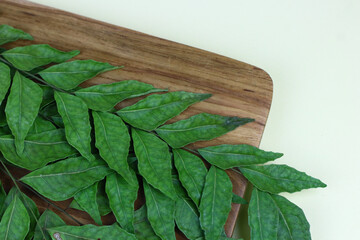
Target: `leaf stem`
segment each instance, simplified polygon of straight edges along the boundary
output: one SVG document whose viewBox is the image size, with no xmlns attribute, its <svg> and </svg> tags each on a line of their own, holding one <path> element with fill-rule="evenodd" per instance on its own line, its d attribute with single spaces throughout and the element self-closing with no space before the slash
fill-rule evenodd
<svg viewBox="0 0 360 240">
<path fill-rule="evenodd" d="M 33 74 L 29 72 L 25 71 L 19 69 L 14 66 L 9 62 L 2 57 L 0 57 L 0 61 L 11 67 L 15 69 L 24 75 L 25 75 L 34 79 L 54 89 L 54 90 L 69 94 L 74 95 L 75 95 L 74 93 L 66 91 L 55 86 L 47 82 Z"/>
</svg>

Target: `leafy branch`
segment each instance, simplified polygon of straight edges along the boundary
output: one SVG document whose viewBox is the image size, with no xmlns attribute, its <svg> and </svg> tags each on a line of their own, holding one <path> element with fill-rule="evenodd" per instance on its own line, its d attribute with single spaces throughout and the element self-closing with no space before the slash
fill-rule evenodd
<svg viewBox="0 0 360 240">
<path fill-rule="evenodd" d="M 194 142 L 211 140 L 251 122 L 255 119 L 201 113 L 171 124 L 165 123 L 193 105 L 210 98 L 212 94 L 204 94 L 179 91 L 171 92 L 134 80 L 128 80 L 82 88 L 77 87 L 82 83 L 102 73 L 120 68 L 106 63 L 89 60 L 71 60 L 79 51 L 64 52 L 45 44 L 39 44 L 0 50 L 0 151 L 8 163 L 29 170 L 28 174 L 17 181 L 11 174 L 5 163 L 1 160 L 2 169 L 12 180 L 15 187 L 8 194 L 0 188 L 0 239 L 12 240 L 35 239 L 64 239 L 75 236 L 82 239 L 175 239 L 175 225 L 190 240 L 210 240 L 227 239 L 223 228 L 233 203 L 248 204 L 245 200 L 232 193 L 233 187 L 226 170 L 234 171 L 246 177 L 254 186 L 249 206 L 249 221 L 252 239 L 311 239 L 308 223 L 301 209 L 278 194 L 284 192 L 296 192 L 305 189 L 327 186 L 319 180 L 285 165 L 264 164 L 279 158 L 284 154 L 262 150 L 246 144 L 234 145 L 227 144 L 196 149 L 185 147 Z M 34 202 L 21 193 L 20 184 L 82 226 L 69 226 L 58 216 L 49 210 L 39 214 Z M 46 198 L 56 202 L 73 198 L 70 207 L 87 212 L 97 225 L 84 225 Z M 6 25 L 0 25 L 0 45 L 20 39 L 33 40 L 29 34 Z M 113 109 L 120 101 L 140 96 L 146 97 L 134 104 L 118 110 Z M 146 203 L 135 212 L 134 204 L 138 197 L 139 189 L 144 189 Z M 103 226 L 101 217 L 113 212 L 117 223 L 110 226 Z M 14 195 L 15 191 L 20 193 L 20 198 Z M 49 67 L 43 67 L 55 63 Z"/>
</svg>

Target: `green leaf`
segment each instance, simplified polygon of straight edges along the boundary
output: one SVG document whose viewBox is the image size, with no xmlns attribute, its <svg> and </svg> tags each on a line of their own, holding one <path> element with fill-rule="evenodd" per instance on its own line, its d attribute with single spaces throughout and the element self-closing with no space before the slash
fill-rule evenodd
<svg viewBox="0 0 360 240">
<path fill-rule="evenodd" d="M 7 126 L 7 122 L 5 112 L 5 102 L 2 102 L 4 103 L 0 105 L 0 127 L 4 127 Z"/>
<path fill-rule="evenodd" d="M 71 158 L 57 162 L 34 171 L 23 177 L 20 180 L 29 185 L 41 194 L 50 199 L 56 201 L 60 201 L 68 199 L 74 196 L 77 192 L 90 186 L 94 183 L 103 179 L 108 174 L 112 173 L 112 170 L 107 167 L 105 162 L 96 158 L 92 161 L 87 161 L 82 157 L 78 157 L 76 158 Z"/>
<path fill-rule="evenodd" d="M 241 171 L 246 178 L 255 186 L 260 190 L 276 194 L 283 192 L 287 192 L 291 193 L 299 191 L 305 189 L 321 187 L 326 187 L 326 185 L 319 180 L 315 178 L 309 176 L 302 172 L 297 171 L 297 170 L 286 165 L 272 165 L 256 166 L 249 166 L 240 168 Z"/>
<path fill-rule="evenodd" d="M 33 37 L 29 34 L 19 29 L 16 29 L 8 25 L 3 24 L 5 25 L 0 25 L 0 45 L 2 45 L 6 43 L 15 41 L 20 39 L 29 40 L 33 40 Z"/>
<path fill-rule="evenodd" d="M 105 188 L 106 180 L 105 182 L 105 179 L 98 183 L 97 200 L 98 208 L 99 206 L 99 211 L 101 216 L 104 216 L 108 214 L 112 211 L 110 208 L 109 200 L 106 193 Z"/>
<path fill-rule="evenodd" d="M 0 212 L 0 216 L 2 215 L 14 199 L 15 197 L 19 197 L 19 198 L 24 205 L 28 213 L 28 215 L 30 219 L 30 225 L 28 235 L 27 233 L 26 239 L 31 239 L 33 235 L 36 224 L 36 219 L 38 219 L 40 215 L 37 207 L 34 201 L 30 198 L 24 194 L 19 192 L 14 186 L 9 192 L 5 200 L 1 210 Z"/>
<path fill-rule="evenodd" d="M 244 144 L 240 145 L 231 145 L 223 144 L 225 145 L 212 146 L 204 148 L 198 150 L 202 157 L 210 163 L 222 169 L 227 169 L 235 167 L 257 164 L 266 163 L 264 162 L 272 161 L 283 156 L 283 153 L 277 153 L 264 151 L 252 146 Z"/>
<path fill-rule="evenodd" d="M 232 203 L 241 204 L 248 204 L 248 202 L 246 200 L 234 193 L 233 194 L 232 199 Z"/>
<path fill-rule="evenodd" d="M 8 135 L 0 136 L 0 150 L 6 159 L 13 164 L 26 169 L 33 170 L 40 168 L 51 162 L 68 157 L 77 153 L 77 151 L 67 143 L 65 136 L 64 129 L 57 129 L 53 130 L 35 134 L 31 134 L 27 136 L 24 142 L 24 150 L 22 154 L 18 154 L 16 151 L 13 137 Z"/>
<path fill-rule="evenodd" d="M 49 228 L 61 226 L 66 225 L 64 221 L 56 214 L 50 210 L 46 209 L 41 216 L 38 221 L 38 225 L 37 225 L 35 230 L 34 239 L 32 240 L 44 240 L 43 232 L 45 235 L 45 240 L 51 240 L 51 236 L 48 234 L 47 229 Z"/>
<path fill-rule="evenodd" d="M 37 116 L 33 124 L 28 133 L 31 134 L 36 134 L 48 131 L 55 130 L 56 128 L 51 122 L 46 120 L 39 116 Z"/>
<path fill-rule="evenodd" d="M 277 208 L 274 204 L 273 200 L 269 194 L 264 192 L 259 191 L 258 189 L 254 188 L 252 194 L 248 210 L 249 218 L 249 223 L 251 231 L 251 240 L 277 240 L 277 231 L 279 219 L 279 213 Z"/>
<path fill-rule="evenodd" d="M 39 110 L 42 99 L 43 92 L 41 88 L 34 82 L 28 79 L 23 76 L 18 72 L 16 72 L 13 81 L 10 92 L 5 109 L 7 121 L 12 133 L 15 137 L 15 145 L 18 153 L 22 153 L 24 149 L 24 140 L 34 122 Z"/>
<path fill-rule="evenodd" d="M 133 105 L 124 108 L 116 113 L 121 116 L 124 121 L 135 127 L 146 130 L 152 130 L 156 128 L 170 119 L 178 115 L 191 105 L 195 103 L 206 99 L 210 97 L 210 94 L 200 94 L 185 92 L 179 91 L 181 92 L 172 92 L 164 94 L 156 94 L 149 96 Z"/>
<path fill-rule="evenodd" d="M 196 239 L 205 236 L 201 228 L 199 218 L 199 213 L 196 206 L 190 198 L 186 194 L 185 189 L 183 189 L 178 179 L 173 180 L 173 181 L 178 197 L 175 204 L 175 220 L 176 224 L 180 230 L 184 233 L 187 238 L 192 239 Z"/>
<path fill-rule="evenodd" d="M 74 60 L 76 61 L 67 62 L 55 65 L 48 68 L 40 72 L 39 71 L 39 75 L 47 82 L 57 87 L 65 90 L 69 90 L 73 89 L 83 82 L 89 79 L 94 77 L 99 74 L 108 71 L 113 70 L 119 68 L 106 63 L 99 62 L 92 60 Z"/>
<path fill-rule="evenodd" d="M 228 117 L 217 115 L 205 113 L 201 113 L 191 117 L 187 119 L 176 122 L 172 124 L 165 125 L 155 130 L 159 136 L 173 148 L 179 148 L 191 143 L 198 141 L 211 140 L 237 128 L 237 127 L 253 121 L 253 119 L 245 118 L 232 117 Z"/>
<path fill-rule="evenodd" d="M 1 210 L 2 207 L 6 198 L 6 193 L 2 185 L 2 183 L 0 179 L 0 210 Z M 2 216 L 0 211 L 0 220 L 1 219 L 1 215 Z"/>
<path fill-rule="evenodd" d="M 158 189 L 162 192 L 169 197 L 174 199 L 175 194 L 176 194 L 172 183 L 171 170 L 172 169 L 171 156 L 167 145 L 153 134 L 149 133 L 139 130 L 132 128 L 132 137 L 136 156 L 138 159 L 138 166 L 139 172 L 146 180 L 150 184 L 154 187 Z"/>
<path fill-rule="evenodd" d="M 150 223 L 147 217 L 147 212 L 146 205 L 143 205 L 140 209 L 136 210 L 134 214 L 134 223 L 135 235 L 138 240 L 159 240 L 161 239 L 157 236 L 152 228 Z"/>
<path fill-rule="evenodd" d="M 74 198 L 81 208 L 91 216 L 98 225 L 102 225 L 102 222 L 97 202 L 97 198 L 98 182 L 96 182 L 96 183 L 82 190 L 75 194 Z"/>
<path fill-rule="evenodd" d="M 106 176 L 106 192 L 110 202 L 110 206 L 117 220 L 121 227 L 122 227 L 129 232 L 134 233 L 134 225 L 133 227 L 134 219 L 134 204 L 138 194 L 138 185 L 131 185 L 121 176 L 116 173 Z M 135 173 L 133 171 L 134 178 L 136 179 Z"/>
<path fill-rule="evenodd" d="M 167 91 L 168 90 L 154 88 L 152 85 L 133 80 L 127 80 L 108 84 L 102 84 L 78 90 L 74 93 L 83 100 L 88 106 L 91 109 L 99 111 L 108 111 L 112 109 L 115 105 L 123 100 L 140 96 L 145 95 L 150 93 Z"/>
<path fill-rule="evenodd" d="M 71 145 L 79 151 L 81 155 L 90 161 L 95 160 L 91 152 L 91 127 L 89 117 L 88 109 L 85 103 L 79 98 L 75 96 L 68 94 L 59 92 L 55 92 L 55 98 L 57 105 L 58 110 L 63 120 L 65 127 L 65 131 L 66 137 L 70 145 Z"/>
<path fill-rule="evenodd" d="M 175 205 L 175 201 L 165 195 L 152 187 L 144 180 L 143 184 L 145 195 L 147 210 L 147 215 L 150 223 L 155 232 L 161 239 L 166 240 L 172 239 L 175 240 L 175 226 L 174 219 Z"/>
<path fill-rule="evenodd" d="M 184 150 L 180 149 L 173 149 L 175 166 L 179 174 L 179 178 L 182 184 L 187 191 L 190 197 L 198 207 L 201 197 L 205 182 L 205 179 L 207 174 L 207 170 L 204 164 L 200 158 Z"/>
<path fill-rule="evenodd" d="M 0 106 L 7 93 L 10 86 L 11 82 L 10 68 L 5 64 L 0 62 L 0 87 L 1 85 L 0 92 Z M 0 27 L 0 36 L 1 34 L 1 25 Z"/>
<path fill-rule="evenodd" d="M 68 60 L 80 53 L 78 50 L 68 52 L 64 52 L 56 49 L 46 44 L 40 44 L 38 45 L 32 45 L 14 48 L 6 51 L 2 53 L 6 60 L 7 60 L 18 69 L 26 71 L 29 71 L 40 66 L 43 66 L 52 63 L 60 63 Z"/>
<path fill-rule="evenodd" d="M 301 208 L 300 208 L 282 196 L 269 194 L 273 200 L 274 204 L 278 210 L 279 214 L 279 223 L 277 233 L 277 240 L 285 240 L 289 239 L 298 240 L 311 240 L 310 230 L 310 226 Z"/>
<path fill-rule="evenodd" d="M 199 209 L 200 213 L 200 221 L 202 229 L 205 231 L 205 238 L 208 240 L 215 240 L 219 239 L 231 208 L 232 196 L 232 184 L 226 172 L 212 165 L 207 175 Z"/>
<path fill-rule="evenodd" d="M 69 208 L 76 209 L 77 210 L 84 211 L 84 209 L 82 209 L 80 205 L 77 203 L 75 199 L 74 198 L 69 206 Z"/>
<path fill-rule="evenodd" d="M 5 240 L 24 240 L 29 230 L 30 224 L 30 219 L 27 211 L 24 205 L 21 201 L 18 196 L 15 196 L 8 208 L 6 210 L 1 220 L 0 225 L 0 239 Z"/>
<path fill-rule="evenodd" d="M 84 226 L 62 226 L 50 228 L 47 229 L 51 236 L 53 240 L 80 240 L 78 239 L 95 240 L 103 239 L 110 240 L 117 240 L 121 239 L 126 240 L 136 240 L 136 237 L 132 234 L 128 233 L 116 225 L 106 226 L 82 225 Z"/>
<path fill-rule="evenodd" d="M 97 112 L 93 111 L 92 114 L 94 120 L 95 134 L 95 146 L 99 149 L 100 155 L 108 164 L 110 168 L 114 170 L 118 173 L 130 184 L 137 185 L 136 179 L 130 170 L 127 160 L 130 144 L 130 137 L 128 129 L 121 119 L 121 118 L 113 114 L 105 112 Z"/>
<path fill-rule="evenodd" d="M 45 85 L 38 85 L 42 88 L 43 92 L 43 98 L 40 109 L 41 108 L 42 109 L 48 105 L 54 102 L 54 92 L 53 88 L 50 87 Z"/>
</svg>

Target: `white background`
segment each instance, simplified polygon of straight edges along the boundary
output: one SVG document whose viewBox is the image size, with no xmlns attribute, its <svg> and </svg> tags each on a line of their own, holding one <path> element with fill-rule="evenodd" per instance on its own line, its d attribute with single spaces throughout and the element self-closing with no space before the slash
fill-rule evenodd
<svg viewBox="0 0 360 240">
<path fill-rule="evenodd" d="M 272 1 L 268 0 L 257 1 L 229 0 L 183 0 L 179 1 L 159 0 L 128 1 L 120 0 L 34 0 L 34 1 L 167 39 L 214 52 L 255 65 L 267 71 L 272 77 L 274 84 L 274 96 L 271 110 L 261 145 L 262 149 L 282 152 L 286 155 L 277 163 L 286 163 L 311 175 L 319 178 L 329 185 L 326 189 L 315 189 L 285 195 L 292 201 L 303 208 L 311 225 L 312 236 L 314 240 L 359 239 L 360 233 L 360 190 L 360 158 L 358 152 L 360 145 L 359 137 L 360 128 L 360 0 L 303 0 L 299 1 L 283 0 Z"/>
</svg>

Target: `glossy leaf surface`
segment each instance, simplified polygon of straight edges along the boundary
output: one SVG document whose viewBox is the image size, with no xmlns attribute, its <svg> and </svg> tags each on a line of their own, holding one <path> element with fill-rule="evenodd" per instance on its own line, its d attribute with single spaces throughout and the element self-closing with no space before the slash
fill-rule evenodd
<svg viewBox="0 0 360 240">
<path fill-rule="evenodd" d="M 147 212 L 146 205 L 143 205 L 140 209 L 136 210 L 134 214 L 134 226 L 136 238 L 139 240 L 159 240 L 161 239 L 157 236 L 152 228 L 150 223 L 147 217 Z"/>
<path fill-rule="evenodd" d="M 79 205 L 83 210 L 83 211 L 87 212 L 98 225 L 102 225 L 102 222 L 98 207 L 97 198 L 98 182 L 96 182 L 96 183 L 82 190 L 75 194 L 74 198 Z"/>
<path fill-rule="evenodd" d="M 172 124 L 165 125 L 157 129 L 156 131 L 159 135 L 165 141 L 174 148 L 179 148 L 191 143 L 198 141 L 211 140 L 237 128 L 237 127 L 253 121 L 253 119 L 245 118 L 232 117 L 228 117 L 217 115 L 205 113 L 201 113 L 187 119 L 176 122 Z"/>
<path fill-rule="evenodd" d="M 56 214 L 50 210 L 46 209 L 41 216 L 38 221 L 38 225 L 37 225 L 35 230 L 34 239 L 32 240 L 44 240 L 44 234 L 45 236 L 45 240 L 51 240 L 51 237 L 47 231 L 48 228 L 56 227 L 66 225 L 64 221 Z"/>
<path fill-rule="evenodd" d="M 248 210 L 249 218 L 249 223 L 251 231 L 251 240 L 277 240 L 277 233 L 279 218 L 279 213 L 277 208 L 274 204 L 273 200 L 269 194 L 258 190 L 258 189 L 254 188 L 252 194 Z"/>
<path fill-rule="evenodd" d="M 33 37 L 29 34 L 19 29 L 16 29 L 8 25 L 3 24 L 5 25 L 0 25 L 0 45 L 2 45 L 6 43 L 15 41 L 20 39 L 27 40 L 33 40 Z"/>
<path fill-rule="evenodd" d="M 188 193 L 191 198 L 198 207 L 201 197 L 205 182 L 205 179 L 207 174 L 207 170 L 204 164 L 200 158 L 195 155 L 190 153 L 187 151 L 180 149 L 173 149 L 175 166 L 178 172 L 180 181 Z"/>
<path fill-rule="evenodd" d="M 85 103 L 79 98 L 75 96 L 68 94 L 59 92 L 55 92 L 55 99 L 57 104 L 57 108 L 63 120 L 65 127 L 65 131 L 66 137 L 70 145 L 71 145 L 80 152 L 80 154 L 90 161 L 94 159 L 93 155 L 91 153 L 91 136 L 90 138 L 91 127 L 89 117 L 88 109 Z"/>
<path fill-rule="evenodd" d="M 197 208 L 193 201 L 186 195 L 185 189 L 183 189 L 178 179 L 173 180 L 174 184 L 178 197 L 175 204 L 175 220 L 176 224 L 181 231 L 185 234 L 185 236 L 191 240 L 196 239 L 203 236 L 204 234 L 200 226 L 199 213 Z"/>
<path fill-rule="evenodd" d="M 133 80 L 127 80 L 123 81 L 117 82 L 116 83 L 96 85 L 76 91 L 75 94 L 83 100 L 87 104 L 90 109 L 101 111 L 108 111 L 112 109 L 115 105 L 123 100 L 140 96 L 145 95 L 150 93 L 166 91 L 167 90 L 154 88 L 152 85 Z"/>
<path fill-rule="evenodd" d="M 76 50 L 75 51 L 65 52 L 56 49 L 46 44 L 40 44 L 38 45 L 32 45 L 14 48 L 6 51 L 2 53 L 6 60 L 7 60 L 18 69 L 26 71 L 29 71 L 35 68 L 46 65 L 50 63 L 60 63 L 66 61 L 71 58 L 79 54 L 80 52 Z"/>
<path fill-rule="evenodd" d="M 73 197 L 77 192 L 90 186 L 94 183 L 102 179 L 113 171 L 107 167 L 105 162 L 96 158 L 92 161 L 87 161 L 82 157 L 78 157 L 76 158 L 71 158 L 57 162 L 34 171 L 23 177 L 20 180 L 29 185 L 41 194 L 50 199 L 56 201 L 61 201 Z"/>
<path fill-rule="evenodd" d="M 299 191 L 304 189 L 320 187 L 326 187 L 326 185 L 319 180 L 315 178 L 309 176 L 304 173 L 297 170 L 286 165 L 272 165 L 256 166 L 249 166 L 240 168 L 241 171 L 248 180 L 260 190 L 276 194 L 276 193 L 287 192 L 291 193 Z"/>
<path fill-rule="evenodd" d="M 0 106 L 5 97 L 11 84 L 11 80 L 10 69 L 6 64 L 0 62 L 0 100 Z M 0 27 L 0 36 L 1 34 L 1 25 Z M 1 38 L 0 40 L 1 42 Z"/>
<path fill-rule="evenodd" d="M 182 92 L 172 92 L 164 94 L 156 94 L 149 96 L 133 105 L 124 108 L 116 113 L 121 116 L 124 121 L 135 127 L 146 130 L 152 130 L 156 128 L 170 119 L 178 115 L 187 108 L 191 105 L 195 103 L 206 99 L 210 97 L 210 94 L 199 94 L 180 91 Z"/>
<path fill-rule="evenodd" d="M 173 199 L 176 194 L 172 183 L 171 168 L 172 170 L 171 156 L 169 152 L 168 146 L 161 140 L 154 135 L 154 134 L 135 129 L 132 129 L 132 137 L 136 156 L 138 159 L 138 168 L 140 173 L 146 180 L 150 184 L 154 187 L 158 189 L 169 197 Z"/>
<path fill-rule="evenodd" d="M 43 93 L 41 88 L 34 82 L 28 79 L 23 76 L 18 72 L 16 72 L 13 81 L 10 92 L 5 109 L 7 121 L 10 128 L 15 138 L 15 145 L 18 153 L 22 153 L 24 148 L 24 140 L 35 120 L 39 111 Z"/>
<path fill-rule="evenodd" d="M 106 176 L 106 192 L 110 202 L 110 206 L 115 216 L 117 221 L 120 225 L 123 228 L 129 232 L 134 233 L 134 225 L 133 227 L 134 219 L 134 204 L 138 194 L 138 185 L 131 185 L 121 176 L 116 173 Z M 136 179 L 135 173 L 133 171 L 134 178 Z"/>
<path fill-rule="evenodd" d="M 1 220 L 0 225 L 0 239 L 5 240 L 21 240 L 25 239 L 25 238 L 28 233 L 30 225 L 30 219 L 27 211 L 24 205 L 21 201 L 17 195 L 14 198 L 6 210 Z"/>
<path fill-rule="evenodd" d="M 92 60 L 76 60 L 72 61 L 63 63 L 52 66 L 40 72 L 39 71 L 39 75 L 47 82 L 57 87 L 65 90 L 69 90 L 73 89 L 83 82 L 103 72 L 113 70 L 119 68 L 106 63 L 99 62 Z"/>
<path fill-rule="evenodd" d="M 37 134 L 31 134 L 27 136 L 24 142 L 24 150 L 22 154 L 18 154 L 16 151 L 13 137 L 8 135 L 0 136 L 0 150 L 4 156 L 7 160 L 15 165 L 31 170 L 37 169 L 43 167 L 48 163 L 57 160 L 62 159 L 77 153 L 77 151 L 67 143 L 63 129 L 56 129 L 54 130 L 48 131 Z"/>
<path fill-rule="evenodd" d="M 150 223 L 155 232 L 161 239 L 166 240 L 175 240 L 175 226 L 174 219 L 175 205 L 175 201 L 165 195 L 156 189 L 152 187 L 144 180 L 143 184 L 145 195 L 147 210 L 147 215 Z"/>
<path fill-rule="evenodd" d="M 208 240 L 212 240 L 219 239 L 231 208 L 232 196 L 232 184 L 228 176 L 225 171 L 218 168 L 212 165 L 207 175 L 199 209 L 200 213 L 200 223 L 202 228 L 205 232 L 205 238 Z"/>
<path fill-rule="evenodd" d="M 228 145 L 224 145 L 212 146 L 204 148 L 198 149 L 198 150 L 202 157 L 212 164 L 222 169 L 227 169 L 235 167 L 257 164 L 261 164 L 270 161 L 272 161 L 283 156 L 283 154 L 279 153 L 269 152 L 261 150 L 256 147 L 244 144 L 240 145 Z"/>
<path fill-rule="evenodd" d="M 97 112 L 93 111 L 92 114 L 94 120 L 95 132 L 95 146 L 99 149 L 100 155 L 108 164 L 110 168 L 114 170 L 122 176 L 125 180 L 131 184 L 136 185 L 137 183 L 136 179 L 130 170 L 127 160 L 130 144 L 130 137 L 127 126 L 123 122 L 119 116 L 110 113 L 104 112 Z"/>
<path fill-rule="evenodd" d="M 108 240 L 136 240 L 135 236 L 127 232 L 116 225 L 106 226 L 84 225 L 82 226 L 64 226 L 49 228 L 48 231 L 51 236 L 53 240 L 77 240 L 81 239 L 92 240 L 97 240 L 101 239 Z"/>
</svg>

